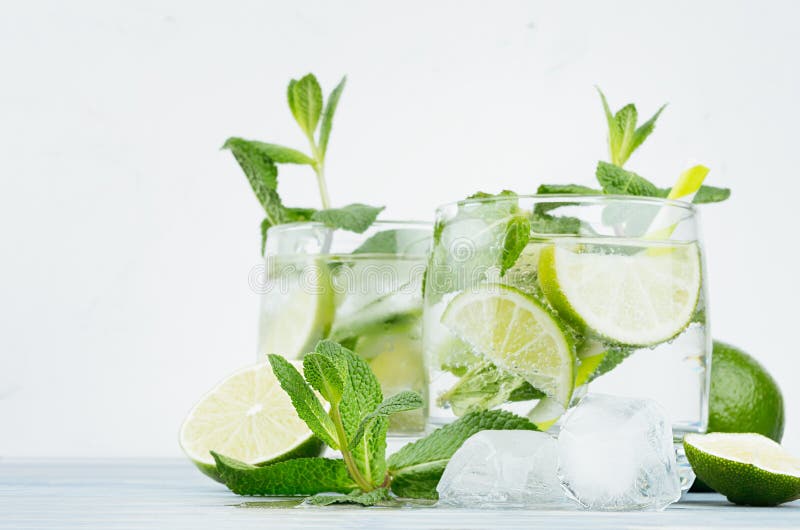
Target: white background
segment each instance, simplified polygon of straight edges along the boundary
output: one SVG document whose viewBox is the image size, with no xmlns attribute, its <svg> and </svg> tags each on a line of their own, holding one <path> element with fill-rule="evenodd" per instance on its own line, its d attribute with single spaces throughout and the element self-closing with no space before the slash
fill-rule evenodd
<svg viewBox="0 0 800 530">
<path fill-rule="evenodd" d="M 800 1 L 516 2 L 511 1 L 297 2 L 276 2 L 5 2 L 0 17 L 0 398 L 0 456 L 178 456 L 177 431 L 185 412 L 219 378 L 254 359 L 258 298 L 248 287 L 248 273 L 258 262 L 260 209 L 231 154 L 218 150 L 227 136 L 237 135 L 305 147 L 284 101 L 287 80 L 313 70 L 327 93 L 345 72 L 349 79 L 336 119 L 327 162 L 333 203 L 363 202 L 388 205 L 386 217 L 430 219 L 435 206 L 480 190 L 532 192 L 541 181 L 590 184 L 597 159 L 606 158 L 604 120 L 594 85 L 602 86 L 615 109 L 632 100 L 647 117 L 663 102 L 671 103 L 650 140 L 627 166 L 666 187 L 692 161 L 712 167 L 708 182 L 734 189 L 730 202 L 704 207 L 714 334 L 753 353 L 779 380 L 787 401 L 786 445 L 800 454 L 800 400 L 798 339 L 798 164 Z M 319 205 L 308 168 L 281 169 L 281 192 L 289 204 Z"/>
</svg>

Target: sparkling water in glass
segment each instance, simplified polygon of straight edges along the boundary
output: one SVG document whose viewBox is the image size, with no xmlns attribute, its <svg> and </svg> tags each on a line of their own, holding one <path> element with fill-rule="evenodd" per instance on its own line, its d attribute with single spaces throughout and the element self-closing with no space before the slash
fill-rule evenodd
<svg viewBox="0 0 800 530">
<path fill-rule="evenodd" d="M 425 288 L 424 351 L 428 372 L 431 425 L 442 425 L 470 411 L 498 407 L 528 416 L 537 424 L 547 429 L 590 387 L 592 392 L 653 399 L 664 406 L 671 420 L 676 448 L 685 433 L 706 431 L 711 347 L 703 254 L 697 209 L 689 203 L 662 199 L 608 196 L 499 196 L 465 200 L 438 208 Z M 679 463 L 684 468 L 684 488 L 694 479 L 679 450 Z"/>
</svg>

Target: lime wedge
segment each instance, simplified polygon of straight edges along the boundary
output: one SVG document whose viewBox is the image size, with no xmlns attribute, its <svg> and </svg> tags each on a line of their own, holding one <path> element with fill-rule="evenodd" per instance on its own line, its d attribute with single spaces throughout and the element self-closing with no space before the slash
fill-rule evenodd
<svg viewBox="0 0 800 530">
<path fill-rule="evenodd" d="M 585 245 L 577 243 L 565 244 L 560 243 L 542 250 L 539 266 L 539 278 L 546 297 L 562 316 L 577 326 L 618 344 L 640 346 L 654 345 L 673 338 L 690 324 L 700 295 L 701 267 L 699 252 L 695 245 L 658 246 L 659 252 L 613 253 L 584 252 Z"/>
<path fill-rule="evenodd" d="M 752 433 L 714 433 L 706 435 L 687 434 L 684 440 L 686 455 L 694 471 L 700 479 L 725 496 L 733 503 L 758 506 L 772 506 L 800 498 L 800 460 L 787 453 L 779 444 L 764 436 Z"/>
<path fill-rule="evenodd" d="M 271 279 L 272 289 L 263 296 L 259 332 L 258 354 L 262 357 L 275 352 L 287 358 L 300 358 L 306 353 L 312 351 L 316 343 L 328 334 L 334 317 L 334 296 L 327 265 L 321 262 L 316 263 L 312 261 L 309 266 L 300 271 L 287 273 Z"/>
<path fill-rule="evenodd" d="M 319 456 L 324 448 L 322 442 L 315 438 L 304 422 L 298 417 L 287 394 L 281 388 L 268 363 L 261 363 L 238 371 L 226 378 L 203 397 L 187 416 L 180 430 L 179 441 L 183 450 L 201 471 L 214 479 L 219 480 L 210 450 L 253 465 L 262 465 L 292 458 L 307 456 Z M 302 370 L 302 364 L 296 363 L 297 368 Z"/>
<path fill-rule="evenodd" d="M 536 299 L 512 287 L 500 284 L 483 284 L 458 295 L 451 301 L 442 316 L 442 323 L 455 335 L 497 366 L 522 377 L 532 385 L 565 406 L 569 403 L 574 384 L 575 355 L 573 346 L 564 328 Z"/>
</svg>

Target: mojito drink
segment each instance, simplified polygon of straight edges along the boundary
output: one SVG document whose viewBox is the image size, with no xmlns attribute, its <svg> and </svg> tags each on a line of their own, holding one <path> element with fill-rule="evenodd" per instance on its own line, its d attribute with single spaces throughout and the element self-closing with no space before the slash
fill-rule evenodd
<svg viewBox="0 0 800 530">
<path fill-rule="evenodd" d="M 422 281 L 431 234 L 425 225 L 380 222 L 363 235 L 331 230 L 316 223 L 285 224 L 271 229 L 268 235 L 259 327 L 258 360 L 270 353 L 278 353 L 288 358 L 302 358 L 321 339 L 335 340 L 364 358 L 379 380 L 386 397 L 407 389 L 425 395 L 427 391 L 422 351 Z M 397 434 L 418 432 L 424 429 L 426 416 L 422 409 L 391 416 L 390 432 Z"/>
<path fill-rule="evenodd" d="M 474 410 L 501 407 L 529 417 L 542 428 L 549 428 L 591 385 L 592 391 L 658 400 L 669 412 L 677 440 L 686 432 L 703 432 L 706 427 L 710 344 L 705 303 L 702 253 L 696 231 L 696 213 L 690 204 L 652 199 L 600 197 L 519 197 L 508 195 L 464 201 L 438 209 L 425 295 L 425 353 L 429 371 L 431 423 L 443 423 Z"/>
</svg>

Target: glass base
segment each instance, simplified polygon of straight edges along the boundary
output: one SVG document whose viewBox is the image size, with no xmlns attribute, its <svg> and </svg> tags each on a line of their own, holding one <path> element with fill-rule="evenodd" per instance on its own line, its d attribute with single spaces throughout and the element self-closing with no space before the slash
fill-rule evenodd
<svg viewBox="0 0 800 530">
<path fill-rule="evenodd" d="M 696 476 L 687 459 L 681 438 L 680 440 L 675 440 L 674 445 L 676 454 L 676 458 L 680 480 L 682 492 L 686 493 L 690 489 L 696 478 Z"/>
</svg>

